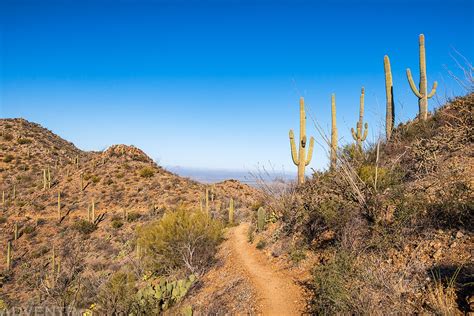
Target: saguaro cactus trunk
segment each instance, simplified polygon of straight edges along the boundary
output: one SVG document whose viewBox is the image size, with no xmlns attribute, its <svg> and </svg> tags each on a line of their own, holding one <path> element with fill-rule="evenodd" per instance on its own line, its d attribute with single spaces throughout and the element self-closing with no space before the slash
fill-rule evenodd
<svg viewBox="0 0 474 316">
<path fill-rule="evenodd" d="M 432 90 L 428 95 L 427 90 L 427 82 L 426 67 L 425 46 L 425 42 L 424 35 L 420 33 L 419 38 L 419 60 L 420 76 L 419 89 L 417 89 L 414 82 L 409 67 L 406 71 L 408 80 L 412 91 L 418 97 L 419 111 L 419 119 L 423 120 L 427 120 L 428 110 L 428 101 L 436 92 L 437 84 L 436 80 L 433 84 Z"/>
<path fill-rule="evenodd" d="M 331 135 L 330 162 L 330 169 L 333 170 L 336 168 L 337 162 L 337 157 L 338 135 L 337 127 L 336 114 L 336 105 L 335 94 L 331 94 L 331 123 L 332 121 L 331 130 Z"/>
<path fill-rule="evenodd" d="M 355 141 L 356 141 L 359 151 L 362 151 L 362 142 L 367 138 L 368 132 L 368 123 L 363 124 L 364 108 L 364 104 L 365 90 L 362 86 L 361 92 L 360 101 L 359 120 L 356 125 L 356 129 L 355 131 L 352 127 L 351 130 L 352 136 Z M 364 132 L 363 129 L 363 125 L 364 127 Z"/>
<path fill-rule="evenodd" d="M 389 56 L 385 55 L 384 58 L 385 85 L 386 93 L 386 136 L 387 142 L 390 138 L 393 130 L 395 119 L 395 110 L 393 94 L 393 86 L 391 68 Z"/>
<path fill-rule="evenodd" d="M 309 148 L 307 156 L 306 155 L 306 146 L 307 142 L 306 133 L 306 118 L 304 104 L 304 98 L 300 97 L 300 126 L 299 149 L 298 155 L 296 151 L 296 146 L 294 138 L 294 134 L 293 130 L 289 130 L 289 134 L 291 151 L 292 159 L 294 163 L 298 168 L 298 184 L 304 183 L 305 175 L 305 167 L 311 162 L 314 145 L 314 138 L 311 136 Z"/>
</svg>

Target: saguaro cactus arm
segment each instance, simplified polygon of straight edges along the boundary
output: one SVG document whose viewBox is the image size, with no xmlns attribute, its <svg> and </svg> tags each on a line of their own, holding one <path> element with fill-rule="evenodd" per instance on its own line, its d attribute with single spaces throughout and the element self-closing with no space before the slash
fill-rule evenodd
<svg viewBox="0 0 474 316">
<path fill-rule="evenodd" d="M 297 165 L 299 164 L 299 160 L 297 155 L 296 146 L 294 138 L 294 134 L 293 130 L 290 130 L 289 133 L 290 142 L 291 152 L 292 159 L 294 164 Z"/>
<path fill-rule="evenodd" d="M 305 164 L 305 166 L 308 166 L 310 163 L 312 158 L 314 146 L 314 139 L 312 136 L 310 139 L 310 143 L 308 151 L 307 158 Z"/>
<path fill-rule="evenodd" d="M 437 81 L 434 81 L 433 86 L 431 91 L 428 95 L 427 97 L 428 99 L 433 97 L 436 92 L 437 87 L 438 85 Z"/>
<path fill-rule="evenodd" d="M 414 82 L 411 73 L 411 71 L 408 67 L 406 71 L 406 72 L 410 87 L 414 94 L 419 98 L 423 98 L 423 96 L 418 90 Z"/>
<path fill-rule="evenodd" d="M 365 128 L 363 136 L 361 137 L 361 141 L 365 141 L 367 137 L 368 133 L 368 123 L 365 123 L 364 128 Z"/>
</svg>

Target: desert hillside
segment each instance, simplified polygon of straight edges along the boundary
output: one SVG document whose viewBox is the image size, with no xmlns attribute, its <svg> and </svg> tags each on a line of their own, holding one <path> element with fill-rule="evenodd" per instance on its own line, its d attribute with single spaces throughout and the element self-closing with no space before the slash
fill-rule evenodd
<svg viewBox="0 0 474 316">
<path fill-rule="evenodd" d="M 255 189 L 233 180 L 207 186 L 171 173 L 157 165 L 141 150 L 132 146 L 115 145 L 102 152 L 85 152 L 39 125 L 22 119 L 1 119 L 0 124 L 0 193 L 3 197 L 0 215 L 0 233 L 1 253 L 6 254 L 8 241 L 11 241 L 12 262 L 10 271 L 4 269 L 0 276 L 1 300 L 10 306 L 23 306 L 40 302 L 46 297 L 55 295 L 47 291 L 60 291 L 65 289 L 49 288 L 41 285 L 50 269 L 52 256 L 80 261 L 81 275 L 88 275 L 87 280 L 97 282 L 90 285 L 92 297 L 95 289 L 123 264 L 130 260 L 130 255 L 135 253 L 135 231 L 137 227 L 159 218 L 167 211 L 178 207 L 194 209 L 206 208 L 205 195 L 208 190 L 208 211 L 214 219 L 227 219 L 230 197 L 234 200 L 236 220 L 247 216 L 248 208 L 259 194 Z M 64 262 L 64 269 L 78 262 Z M 2 259 L 1 266 L 5 268 L 6 261 Z"/>
</svg>

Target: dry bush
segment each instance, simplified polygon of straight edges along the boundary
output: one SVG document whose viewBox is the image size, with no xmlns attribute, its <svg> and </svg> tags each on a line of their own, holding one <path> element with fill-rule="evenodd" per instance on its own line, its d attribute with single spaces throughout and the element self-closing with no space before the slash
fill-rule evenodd
<svg viewBox="0 0 474 316">
<path fill-rule="evenodd" d="M 97 302 L 99 306 L 99 312 L 108 315 L 129 315 L 132 310 L 135 299 L 135 295 L 137 290 L 135 285 L 136 281 L 135 276 L 130 273 L 120 271 L 113 274 L 107 282 L 99 289 L 99 293 L 97 298 Z"/>
<path fill-rule="evenodd" d="M 166 213 L 161 219 L 138 229 L 138 238 L 137 242 L 139 246 L 143 251 L 144 260 L 147 266 L 154 272 L 160 274 L 169 274 L 183 269 L 195 274 L 200 274 L 210 265 L 217 250 L 217 246 L 222 240 L 222 231 L 223 225 L 219 222 L 211 218 L 206 214 L 201 212 L 184 209 L 179 209 Z"/>
<path fill-rule="evenodd" d="M 435 275 L 433 283 L 429 284 L 427 292 L 428 306 L 435 315 L 461 315 L 460 311 L 458 310 L 456 289 L 454 283 L 459 272 L 459 268 L 445 286 L 442 281 L 440 276 Z"/>
</svg>

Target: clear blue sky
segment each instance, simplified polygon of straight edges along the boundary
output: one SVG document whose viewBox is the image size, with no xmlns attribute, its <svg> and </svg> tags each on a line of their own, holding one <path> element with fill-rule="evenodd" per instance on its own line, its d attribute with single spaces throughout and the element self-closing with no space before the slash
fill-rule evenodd
<svg viewBox="0 0 474 316">
<path fill-rule="evenodd" d="M 360 87 L 366 87 L 366 118 L 370 126 L 369 140 L 374 141 L 382 129 L 384 102 L 383 56 L 388 53 L 392 62 L 396 103 L 397 122 L 413 118 L 417 111 L 417 98 L 410 92 L 404 70 L 410 66 L 418 83 L 418 35 L 423 32 L 426 37 L 429 86 L 436 79 L 439 83 L 438 95 L 442 98 L 463 92 L 442 66 L 455 70 L 455 64 L 450 56 L 453 47 L 473 61 L 473 0 L 425 1 L 310 1 L 149 1 L 0 0 L 0 117 L 22 117 L 39 123 L 86 150 L 100 150 L 116 143 L 135 144 L 165 166 L 173 166 L 238 169 L 248 170 L 259 164 L 272 163 L 276 169 L 294 170 L 289 153 L 288 129 L 298 129 L 298 97 L 305 96 L 309 113 L 328 131 L 330 120 L 330 94 L 335 91 L 337 98 L 339 131 L 342 143 L 351 141 L 349 130 L 357 121 Z M 310 167 L 323 169 L 327 164 L 327 148 L 317 145 Z M 309 119 L 307 133 L 316 137 L 318 143 L 323 143 Z M 431 100 L 430 107 L 436 106 L 436 100 Z"/>
</svg>

